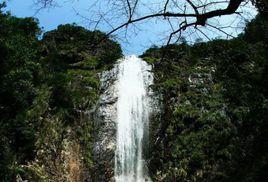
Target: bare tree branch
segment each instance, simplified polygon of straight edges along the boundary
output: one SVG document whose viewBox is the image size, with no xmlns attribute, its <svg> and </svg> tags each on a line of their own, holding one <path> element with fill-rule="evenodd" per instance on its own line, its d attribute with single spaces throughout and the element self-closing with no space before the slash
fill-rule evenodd
<svg viewBox="0 0 268 182">
<path fill-rule="evenodd" d="M 187 28 L 192 31 L 200 33 L 209 40 L 209 36 L 199 28 L 205 26 L 214 29 L 224 34 L 228 37 L 233 37 L 232 35 L 226 32 L 222 27 L 219 22 L 215 23 L 208 22 L 208 20 L 218 17 L 234 14 L 241 14 L 237 12 L 240 7 L 252 0 L 156 0 L 152 1 L 144 0 L 95 0 L 99 3 L 99 7 L 108 6 L 104 8 L 104 13 L 100 8 L 99 12 L 94 13 L 95 17 L 95 20 L 90 20 L 98 26 L 103 23 L 110 28 L 103 40 L 107 39 L 109 36 L 122 29 L 126 31 L 124 36 L 127 37 L 127 30 L 130 25 L 135 25 L 131 27 L 135 29 L 138 22 L 143 22 L 151 20 L 160 21 L 168 23 L 171 33 L 167 31 L 168 35 L 167 46 L 171 41 L 177 35 L 179 40 L 183 32 L 186 33 Z M 44 7 L 48 7 L 56 3 L 52 0 L 33 0 Z M 87 16 L 83 16 L 78 13 L 77 14 L 85 19 Z"/>
<path fill-rule="evenodd" d="M 191 6 L 194 10 L 197 15 L 199 14 L 198 9 L 197 8 L 191 0 L 186 0 Z"/>
</svg>

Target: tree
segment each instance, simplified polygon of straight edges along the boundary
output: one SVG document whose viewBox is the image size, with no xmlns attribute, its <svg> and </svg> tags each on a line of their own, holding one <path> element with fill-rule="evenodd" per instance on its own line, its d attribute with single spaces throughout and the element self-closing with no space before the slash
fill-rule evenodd
<svg viewBox="0 0 268 182">
<path fill-rule="evenodd" d="M 104 33 L 97 31 L 90 31 L 74 24 L 60 25 L 57 29 L 45 33 L 41 40 L 40 37 L 41 30 L 36 19 L 32 18 L 18 18 L 5 11 L 5 3 L 0 3 L 0 181 L 16 181 L 17 176 L 30 181 L 39 181 L 47 176 L 53 181 L 55 176 L 63 176 L 61 169 L 63 160 L 57 160 L 61 156 L 62 150 L 63 142 L 72 138 L 79 140 L 87 150 L 84 157 L 85 164 L 89 169 L 92 163 L 91 150 L 91 134 L 92 122 L 88 117 L 84 117 L 83 113 L 93 107 L 98 99 L 99 85 L 99 79 L 98 74 L 109 66 L 114 62 L 121 57 L 121 49 L 118 43 L 109 39 L 103 41 L 97 49 L 91 50 L 91 44 L 104 37 Z M 69 138 L 70 134 L 66 135 L 66 131 L 71 126 L 74 137 Z M 39 168 L 39 162 L 43 165 Z M 58 179 L 58 181 L 67 181 L 63 180 Z"/>
<path fill-rule="evenodd" d="M 35 133 L 33 124 L 25 119 L 26 111 L 31 105 L 36 92 L 36 88 L 37 76 L 40 69 L 40 65 L 38 62 L 38 51 L 36 47 L 38 47 L 38 36 L 40 32 L 37 21 L 32 18 L 17 18 L 12 16 L 8 13 L 3 13 L 2 8 L 5 8 L 5 3 L 0 4 L 0 27 L 5 27 L 0 29 L 0 109 L 0 149 L 0 180 L 7 181 L 12 178 L 15 171 L 18 170 L 15 164 L 20 163 L 33 158 L 35 146 L 34 145 Z"/>
<path fill-rule="evenodd" d="M 192 45 L 182 44 L 158 48 L 154 47 L 146 51 L 142 56 L 144 60 L 154 65 L 154 90 L 161 93 L 162 113 L 150 121 L 152 126 L 150 131 L 152 143 L 150 147 L 150 160 L 149 169 L 153 181 L 210 181 L 225 182 L 230 181 L 253 182 L 262 182 L 267 181 L 268 155 L 267 149 L 268 127 L 268 109 L 267 105 L 268 87 L 268 61 L 267 47 L 268 43 L 268 24 L 267 17 L 258 15 L 255 19 L 248 23 L 243 33 L 237 38 L 230 40 L 215 40 L 204 43 L 199 42 Z M 165 59 L 160 60 L 163 48 L 166 52 Z"/>
<path fill-rule="evenodd" d="M 232 35 L 224 30 L 232 25 L 225 27 L 219 23 L 211 22 L 210 20 L 217 17 L 236 14 L 239 18 L 244 18 L 245 9 L 242 9 L 251 3 L 260 4 L 261 0 L 211 0 L 207 1 L 195 0 L 158 0 L 151 2 L 143 0 L 107 0 L 101 1 L 97 0 L 92 5 L 92 7 L 101 7 L 96 11 L 90 10 L 92 13 L 91 18 L 87 18 L 94 27 L 98 27 L 99 24 L 104 24 L 111 28 L 107 35 L 108 36 L 122 29 L 126 28 L 126 33 L 130 26 L 137 28 L 137 23 L 152 20 L 162 21 L 163 23 L 167 23 L 170 27 L 168 34 L 167 44 L 171 43 L 174 38 L 176 38 L 175 42 L 179 41 L 184 31 L 189 30 L 200 35 L 200 37 L 210 39 L 201 27 L 206 27 L 212 30 L 214 29 L 228 38 L 232 37 Z M 56 2 L 52 0 L 37 0 L 36 3 L 42 7 L 45 8 L 53 6 Z M 85 18 L 78 11 L 77 14 Z"/>
</svg>

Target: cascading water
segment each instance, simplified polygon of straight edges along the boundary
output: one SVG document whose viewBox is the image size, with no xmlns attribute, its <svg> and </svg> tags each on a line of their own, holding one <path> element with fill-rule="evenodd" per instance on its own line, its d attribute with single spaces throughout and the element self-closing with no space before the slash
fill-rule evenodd
<svg viewBox="0 0 268 182">
<path fill-rule="evenodd" d="M 149 109 L 150 111 L 148 92 L 149 94 L 149 86 L 152 82 L 153 77 L 149 71 L 152 68 L 146 62 L 134 56 L 129 56 L 122 59 L 119 65 L 118 82 L 117 121 L 117 136 L 116 140 L 115 163 L 115 178 L 116 182 L 142 182 L 146 181 L 146 177 L 145 166 L 143 156 L 143 150 L 145 141 L 148 134 L 148 125 Z"/>
</svg>

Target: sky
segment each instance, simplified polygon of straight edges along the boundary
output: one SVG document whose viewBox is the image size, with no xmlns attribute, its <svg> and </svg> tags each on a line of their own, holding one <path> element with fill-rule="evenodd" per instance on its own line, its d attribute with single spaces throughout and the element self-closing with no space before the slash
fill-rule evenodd
<svg viewBox="0 0 268 182">
<path fill-rule="evenodd" d="M 91 30 L 91 28 L 87 19 L 94 10 L 90 9 L 90 12 L 88 9 L 94 1 L 92 0 L 70 0 L 60 1 L 63 2 L 56 7 L 48 9 L 44 9 L 40 11 L 37 11 L 38 7 L 33 4 L 33 0 L 7 0 L 7 6 L 6 10 L 11 12 L 12 15 L 19 17 L 27 17 L 32 16 L 38 19 L 39 23 L 42 28 L 44 32 L 51 30 L 56 29 L 58 25 L 62 24 L 71 23 L 75 23 Z M 166 40 L 162 38 L 168 38 L 162 35 L 169 29 L 168 25 L 163 23 L 163 21 L 152 21 L 140 24 L 139 25 L 139 29 L 135 29 L 138 33 L 130 33 L 126 40 L 123 35 L 117 39 L 121 45 L 125 55 L 130 55 L 134 54 L 139 55 L 143 53 L 147 49 L 153 45 L 162 45 Z M 231 22 L 235 21 L 235 19 L 231 17 L 223 17 L 213 21 L 221 22 L 221 24 L 227 24 Z M 227 30 L 235 36 L 241 32 L 243 28 L 236 28 Z M 250 16 L 246 18 L 253 18 L 257 12 L 254 10 L 249 10 L 246 16 Z M 99 25 L 99 29 L 108 33 L 111 28 L 104 25 Z M 215 37 L 215 31 L 210 31 L 204 30 L 206 34 L 210 37 Z M 189 36 L 189 41 L 196 41 L 198 35 L 193 36 Z M 239 24 L 239 21 L 234 23 Z M 79 15 L 76 13 L 79 12 Z"/>
</svg>

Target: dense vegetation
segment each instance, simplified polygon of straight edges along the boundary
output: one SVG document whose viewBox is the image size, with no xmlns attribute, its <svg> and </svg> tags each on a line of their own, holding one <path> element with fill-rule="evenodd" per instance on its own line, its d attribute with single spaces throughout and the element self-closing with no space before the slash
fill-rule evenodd
<svg viewBox="0 0 268 182">
<path fill-rule="evenodd" d="M 86 168 L 90 170 L 92 163 L 91 153 L 92 141 L 91 132 L 93 123 L 89 119 L 90 111 L 98 98 L 99 84 L 98 73 L 110 67 L 112 63 L 121 56 L 121 48 L 117 43 L 111 40 L 104 40 L 101 44 L 97 44 L 105 36 L 102 32 L 96 31 L 92 32 L 76 25 L 61 25 L 55 30 L 46 33 L 42 36 L 37 20 L 30 18 L 18 18 L 2 11 L 5 5 L 1 3 L 0 16 L 0 125 L 0 181 L 13 181 L 20 178 L 32 181 L 67 181 L 67 178 L 74 178 L 79 181 L 82 169 L 77 168 Z M 66 176 L 67 173 L 75 176 Z"/>
<path fill-rule="evenodd" d="M 215 181 L 264 182 L 268 180 L 268 142 L 268 59 L 268 25 L 267 12 L 262 5 L 260 14 L 251 22 L 246 25 L 245 32 L 237 38 L 230 40 L 216 40 L 205 43 L 197 43 L 193 45 L 181 44 L 158 48 L 154 47 L 146 51 L 143 55 L 144 59 L 154 65 L 155 83 L 153 87 L 162 97 L 162 111 L 152 122 L 151 136 L 150 171 L 154 181 L 187 181 L 191 182 L 198 181 Z"/>
<path fill-rule="evenodd" d="M 255 19 L 247 24 L 245 32 L 235 39 L 229 40 L 216 40 L 205 43 L 200 42 L 193 45 L 189 45 L 185 43 L 158 48 L 154 47 L 146 51 L 142 57 L 154 66 L 155 82 L 153 89 L 159 94 L 162 103 L 160 112 L 151 122 L 151 146 L 149 159 L 149 171 L 154 181 L 181 182 L 187 181 L 226 182 L 264 182 L 268 181 L 268 142 L 268 97 L 268 8 L 267 1 L 256 1 L 260 13 Z M 111 67 L 122 54 L 119 44 L 111 40 L 104 40 L 101 44 L 97 44 L 105 35 L 98 31 L 90 31 L 73 24 L 61 25 L 55 30 L 47 32 L 42 35 L 37 20 L 30 18 L 17 18 L 3 11 L 4 4 L 0 4 L 0 180 L 5 182 L 23 179 L 31 181 L 80 181 L 90 176 L 84 171 L 90 171 L 92 167 L 92 130 L 91 109 L 95 105 L 99 95 L 99 84 L 98 73 Z"/>
</svg>

